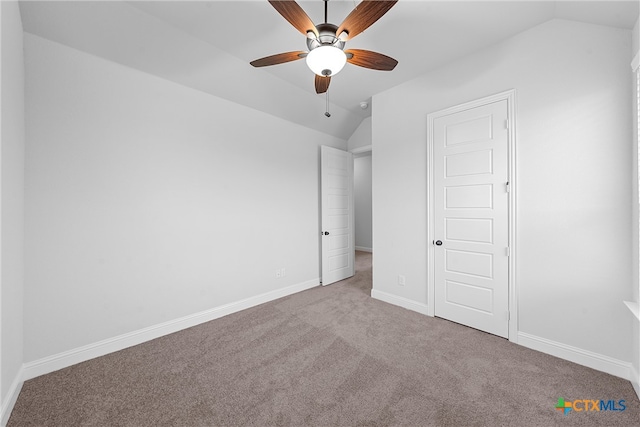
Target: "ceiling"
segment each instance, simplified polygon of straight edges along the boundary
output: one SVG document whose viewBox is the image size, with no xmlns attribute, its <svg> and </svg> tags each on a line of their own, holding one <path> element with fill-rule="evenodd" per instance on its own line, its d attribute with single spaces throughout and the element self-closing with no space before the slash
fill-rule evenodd
<svg viewBox="0 0 640 427">
<path fill-rule="evenodd" d="M 25 31 L 71 47 L 265 112 L 322 132 L 346 139 L 352 134 L 363 118 L 370 115 L 372 106 L 363 111 L 360 101 L 368 101 L 376 94 L 471 53 L 492 45 L 550 19 L 561 18 L 631 30 L 638 18 L 638 1 L 433 1 L 401 0 L 384 16 L 366 31 L 348 42 L 346 48 L 368 49 L 389 55 L 400 62 L 392 72 L 369 70 L 349 64 L 332 79 L 329 94 L 331 118 L 324 117 L 326 96 L 316 94 L 313 85 L 314 76 L 303 60 L 262 68 L 254 68 L 248 64 L 251 60 L 278 53 L 306 49 L 305 38 L 276 12 L 266 0 L 211 1 L 21 1 L 20 8 Z M 329 0 L 328 21 L 339 25 L 357 4 L 356 0 Z M 314 23 L 324 20 L 324 1 L 298 1 Z"/>
</svg>

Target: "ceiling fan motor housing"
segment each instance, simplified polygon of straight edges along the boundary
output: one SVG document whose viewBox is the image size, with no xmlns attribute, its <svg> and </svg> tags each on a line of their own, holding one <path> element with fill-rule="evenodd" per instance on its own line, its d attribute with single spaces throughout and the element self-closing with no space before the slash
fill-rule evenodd
<svg viewBox="0 0 640 427">
<path fill-rule="evenodd" d="M 310 51 L 318 47 L 325 45 L 331 45 L 343 50 L 345 43 L 346 42 L 342 41 L 337 37 L 336 32 L 339 29 L 336 25 L 328 23 L 323 23 L 316 26 L 319 36 L 316 38 L 307 38 L 306 40 L 307 46 Z"/>
</svg>

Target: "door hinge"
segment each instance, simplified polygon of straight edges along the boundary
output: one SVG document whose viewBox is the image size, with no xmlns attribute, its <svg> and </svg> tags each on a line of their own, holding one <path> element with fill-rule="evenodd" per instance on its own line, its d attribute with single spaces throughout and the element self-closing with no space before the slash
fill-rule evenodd
<svg viewBox="0 0 640 427">
<path fill-rule="evenodd" d="M 504 127 L 505 129 L 509 129 L 509 123 L 508 119 L 505 119 L 504 123 Z"/>
<path fill-rule="evenodd" d="M 506 193 L 510 193 L 510 184 L 511 183 L 507 182 L 506 181 L 505 186 Z"/>
<path fill-rule="evenodd" d="M 509 321 L 511 320 L 510 311 L 507 311 L 507 320 Z"/>
<path fill-rule="evenodd" d="M 511 252 L 510 247 L 506 247 L 506 256 L 509 257 L 511 256 Z"/>
</svg>

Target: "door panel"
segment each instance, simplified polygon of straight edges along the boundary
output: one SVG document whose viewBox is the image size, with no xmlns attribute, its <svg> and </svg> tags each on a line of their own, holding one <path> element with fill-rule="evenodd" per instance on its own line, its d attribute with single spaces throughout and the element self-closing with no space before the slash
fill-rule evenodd
<svg viewBox="0 0 640 427">
<path fill-rule="evenodd" d="M 445 272 L 462 274 L 468 276 L 472 276 L 493 279 L 493 255 L 489 253 L 479 252 L 474 252 L 446 249 L 444 249 L 445 253 L 445 261 L 446 263 Z"/>
<path fill-rule="evenodd" d="M 492 135 L 492 117 L 489 115 L 479 116 L 469 119 L 445 124 L 444 130 L 444 140 L 445 146 L 474 142 L 478 140 L 484 140 L 491 139 Z"/>
<path fill-rule="evenodd" d="M 456 305 L 490 314 L 492 313 L 493 307 L 493 291 L 485 287 L 480 287 L 464 283 L 447 280 L 446 283 L 446 297 L 447 303 Z"/>
<path fill-rule="evenodd" d="M 444 218 L 444 235 L 446 240 L 453 241 L 457 241 L 473 243 L 493 243 L 493 219 L 489 218 Z"/>
<path fill-rule="evenodd" d="M 482 106 L 435 118 L 433 122 L 434 188 L 435 239 L 443 241 L 441 245 L 435 246 L 435 315 L 504 337 L 508 337 L 508 197 L 507 189 L 508 165 L 507 101 L 503 100 Z"/>
<path fill-rule="evenodd" d="M 479 151 L 455 154 L 445 156 L 445 176 L 448 178 L 458 176 L 486 174 L 491 174 L 493 170 L 492 165 L 493 154 L 492 150 L 482 150 L 484 151 Z"/>
<path fill-rule="evenodd" d="M 449 186 L 444 188 L 445 206 L 448 209 L 491 209 L 493 206 L 493 199 L 492 194 L 493 186 L 489 184 L 481 184 L 477 185 Z"/>
<path fill-rule="evenodd" d="M 355 271 L 354 213 L 353 190 L 353 157 L 351 153 L 322 145 L 321 150 L 321 189 L 322 231 L 321 235 L 322 257 L 322 284 L 327 285 L 354 275 Z"/>
</svg>

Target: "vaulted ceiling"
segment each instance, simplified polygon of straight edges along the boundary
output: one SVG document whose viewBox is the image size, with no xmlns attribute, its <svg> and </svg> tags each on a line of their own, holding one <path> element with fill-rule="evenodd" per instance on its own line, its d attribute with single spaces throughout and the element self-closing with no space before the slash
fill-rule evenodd
<svg viewBox="0 0 640 427">
<path fill-rule="evenodd" d="M 306 49 L 305 38 L 276 12 L 266 0 L 237 0 L 233 1 L 105 1 L 21 1 L 20 7 L 25 31 L 71 47 L 265 112 L 332 135 L 347 139 L 375 106 L 362 110 L 360 101 L 370 101 L 373 95 L 476 51 L 492 45 L 550 19 L 561 18 L 631 30 L 638 17 L 638 1 L 431 1 L 401 0 L 384 16 L 366 31 L 348 42 L 347 48 L 367 49 L 383 53 L 399 60 L 398 66 L 391 72 L 375 71 L 348 64 L 343 71 L 332 78 L 329 94 L 331 118 L 324 116 L 326 97 L 315 93 L 313 82 L 314 76 L 303 60 L 257 69 L 248 64 L 251 60 L 277 53 Z M 329 0 L 328 21 L 338 25 L 359 2 L 352 0 Z M 315 23 L 324 21 L 324 1 L 298 1 Z"/>
</svg>

